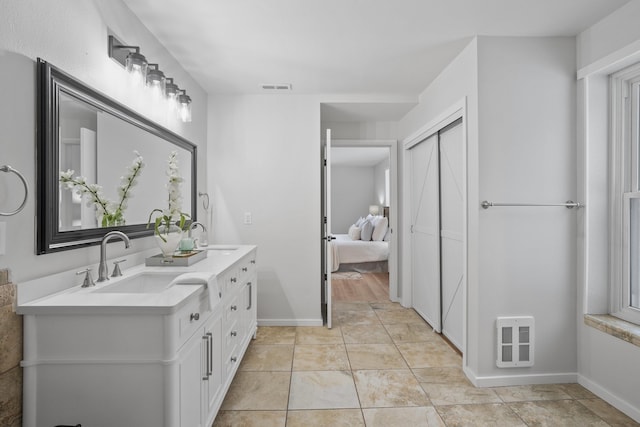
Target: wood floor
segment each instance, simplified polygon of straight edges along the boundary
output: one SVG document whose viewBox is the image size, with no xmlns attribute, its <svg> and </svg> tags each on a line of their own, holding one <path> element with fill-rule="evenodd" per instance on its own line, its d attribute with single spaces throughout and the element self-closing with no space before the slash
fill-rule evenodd
<svg viewBox="0 0 640 427">
<path fill-rule="evenodd" d="M 337 302 L 389 302 L 389 277 L 388 273 L 334 273 L 332 276 L 332 301 Z"/>
</svg>

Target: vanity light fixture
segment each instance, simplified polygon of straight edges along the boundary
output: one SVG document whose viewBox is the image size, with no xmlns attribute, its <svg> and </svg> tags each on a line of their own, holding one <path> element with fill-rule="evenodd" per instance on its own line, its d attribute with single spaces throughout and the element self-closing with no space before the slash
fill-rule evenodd
<svg viewBox="0 0 640 427">
<path fill-rule="evenodd" d="M 130 74 L 134 83 L 141 86 L 145 84 L 147 77 L 148 63 L 144 55 L 141 54 L 139 46 L 131 46 L 125 45 L 113 36 L 108 36 L 108 48 L 109 56 L 125 67 L 125 68 Z"/>
<path fill-rule="evenodd" d="M 165 76 L 163 72 L 159 70 L 158 64 L 149 64 L 146 80 L 146 86 L 151 89 L 152 94 L 156 99 L 160 99 L 165 96 L 166 92 L 166 80 Z"/>
<path fill-rule="evenodd" d="M 163 98 L 167 99 L 169 107 L 172 111 L 176 112 L 179 119 L 183 122 L 192 122 L 192 113 L 191 98 L 186 94 L 186 90 L 181 90 L 172 78 L 166 78 L 163 72 L 159 68 L 159 64 L 149 64 L 144 55 L 141 55 L 139 46 L 129 46 L 124 44 L 113 35 L 108 35 L 108 51 L 109 57 L 121 64 L 131 75 L 136 84 L 149 87 L 154 98 L 159 99 Z"/>
<path fill-rule="evenodd" d="M 186 90 L 179 90 L 180 94 L 178 97 L 178 117 L 184 122 L 192 122 L 191 102 L 191 98 L 186 94 Z"/>
</svg>

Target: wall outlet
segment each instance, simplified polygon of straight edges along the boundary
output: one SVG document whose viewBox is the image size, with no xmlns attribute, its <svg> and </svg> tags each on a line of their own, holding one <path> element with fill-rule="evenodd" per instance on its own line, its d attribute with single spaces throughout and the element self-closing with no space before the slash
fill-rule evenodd
<svg viewBox="0 0 640 427">
<path fill-rule="evenodd" d="M 0 222 L 0 255 L 5 255 L 6 251 L 6 239 L 7 241 L 6 234 L 6 222 Z"/>
<path fill-rule="evenodd" d="M 247 225 L 251 225 L 252 223 L 252 216 L 251 212 L 245 212 L 244 215 L 244 224 Z"/>
</svg>

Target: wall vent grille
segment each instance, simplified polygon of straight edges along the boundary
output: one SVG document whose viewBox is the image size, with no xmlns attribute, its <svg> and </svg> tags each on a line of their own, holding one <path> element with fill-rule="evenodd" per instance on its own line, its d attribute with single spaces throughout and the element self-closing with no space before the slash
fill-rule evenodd
<svg viewBox="0 0 640 427">
<path fill-rule="evenodd" d="M 529 316 L 522 317 L 499 317 L 496 322 L 497 328 L 497 359 L 496 363 L 498 368 L 521 367 L 526 367 L 533 366 L 534 362 L 534 318 Z"/>
<path fill-rule="evenodd" d="M 291 91 L 292 89 L 292 84 L 286 84 L 282 83 L 284 84 L 263 84 L 262 83 L 261 88 L 266 91 Z"/>
</svg>

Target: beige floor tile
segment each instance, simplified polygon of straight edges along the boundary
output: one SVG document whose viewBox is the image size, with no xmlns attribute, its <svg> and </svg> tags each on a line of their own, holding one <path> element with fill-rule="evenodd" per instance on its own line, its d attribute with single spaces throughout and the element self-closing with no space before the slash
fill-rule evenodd
<svg viewBox="0 0 640 427">
<path fill-rule="evenodd" d="M 638 423 L 617 409 L 606 402 L 598 398 L 593 399 L 579 400 L 578 402 L 593 412 L 613 427 L 623 427 L 640 426 L 640 423 Z"/>
<path fill-rule="evenodd" d="M 297 345 L 295 348 L 293 363 L 293 371 L 307 371 L 314 370 L 318 371 L 329 370 L 350 370 L 349 362 L 344 344 L 327 344 L 323 345 Z"/>
<path fill-rule="evenodd" d="M 380 324 L 375 325 L 347 326 L 341 326 L 344 342 L 348 344 L 352 343 L 367 344 L 381 344 L 392 343 L 391 338 L 384 327 Z"/>
<path fill-rule="evenodd" d="M 380 321 L 376 315 L 374 311 L 364 311 L 339 311 L 334 314 L 333 321 L 334 326 L 345 326 L 368 325 L 380 325 Z"/>
<path fill-rule="evenodd" d="M 417 379 L 421 383 L 439 383 L 443 384 L 460 383 L 471 385 L 471 383 L 464 373 L 461 367 L 432 367 L 430 368 L 421 368 L 413 369 L 413 372 Z"/>
<path fill-rule="evenodd" d="M 294 345 L 264 345 L 252 343 L 248 348 L 240 366 L 239 370 L 246 371 L 290 371 L 292 365 Z"/>
<path fill-rule="evenodd" d="M 560 400 L 556 401 L 543 401 L 512 403 L 508 404 L 526 424 L 533 426 L 552 426 L 575 427 L 606 427 L 609 425 L 594 413 L 578 402 L 574 400 Z"/>
<path fill-rule="evenodd" d="M 338 326 L 331 329 L 324 327 L 297 327 L 296 332 L 296 338 L 295 340 L 296 344 L 342 344 L 344 343 L 341 330 Z"/>
<path fill-rule="evenodd" d="M 412 323 L 427 324 L 413 309 L 404 309 L 402 310 L 375 310 L 375 314 L 379 317 L 381 322 L 386 325 L 390 324 L 407 323 Z"/>
<path fill-rule="evenodd" d="M 424 427 L 445 427 L 445 425 L 435 408 L 431 407 L 407 407 L 403 408 L 375 408 L 363 409 L 363 411 L 367 427 L 405 427 L 409 426 Z"/>
<path fill-rule="evenodd" d="M 410 370 L 362 370 L 353 372 L 362 408 L 385 407 L 429 406 L 430 406 L 426 395 L 413 375 Z"/>
<path fill-rule="evenodd" d="M 347 344 L 346 346 L 350 364 L 352 370 L 369 369 L 407 369 L 408 367 L 399 351 L 394 344 Z"/>
<path fill-rule="evenodd" d="M 286 411 L 220 411 L 217 416 L 212 427 L 236 427 L 240 426 L 247 427 L 284 427 L 286 424 Z"/>
<path fill-rule="evenodd" d="M 286 410 L 291 374 L 290 372 L 258 372 L 238 371 L 224 400 L 221 409 L 226 410 Z"/>
<path fill-rule="evenodd" d="M 328 409 L 359 408 L 359 403 L 352 375 L 349 371 L 301 371 L 292 373 L 288 410 L 311 409 Z"/>
<path fill-rule="evenodd" d="M 597 399 L 597 396 L 592 393 L 581 385 L 576 383 L 569 384 L 561 384 L 559 385 L 562 390 L 574 399 Z"/>
<path fill-rule="evenodd" d="M 406 310 L 406 308 L 401 305 L 402 304 L 391 302 L 373 302 L 371 303 L 370 304 L 371 308 L 375 310 Z"/>
<path fill-rule="evenodd" d="M 286 326 L 282 327 L 273 327 L 261 326 L 257 328 L 257 336 L 253 343 L 256 344 L 295 344 L 296 327 L 290 327 Z"/>
<path fill-rule="evenodd" d="M 498 387 L 492 388 L 505 403 L 525 401 L 556 400 L 571 399 L 571 396 L 564 392 L 560 385 L 551 384 L 549 385 L 528 385 L 520 386 Z"/>
<path fill-rule="evenodd" d="M 437 341 L 442 341 L 442 337 L 438 334 L 426 323 L 398 323 L 396 324 L 385 324 L 386 329 L 394 342 L 399 343 L 414 342 Z"/>
<path fill-rule="evenodd" d="M 488 426 L 495 427 L 526 427 L 526 425 L 506 404 L 472 404 L 468 405 L 460 405 L 440 406 L 436 409 L 448 427 L 469 427 L 473 426 L 484 427 Z"/>
<path fill-rule="evenodd" d="M 303 410 L 289 411 L 287 415 L 287 427 L 364 427 L 365 425 L 362 414 L 361 409 L 341 409 L 339 410 Z"/>
<path fill-rule="evenodd" d="M 419 343 L 406 343 L 396 344 L 409 366 L 413 369 L 417 368 L 440 367 L 460 367 L 462 364 L 462 357 L 444 342 L 421 342 Z"/>
<path fill-rule="evenodd" d="M 429 398 L 434 406 L 464 404 L 476 404 L 501 403 L 501 400 L 493 390 L 488 388 L 477 388 L 472 385 L 461 383 L 448 384 L 420 383 Z"/>
<path fill-rule="evenodd" d="M 373 310 L 371 306 L 368 302 L 352 302 L 341 301 L 337 302 L 334 302 L 332 305 L 334 312 L 347 311 L 371 311 Z"/>
</svg>

